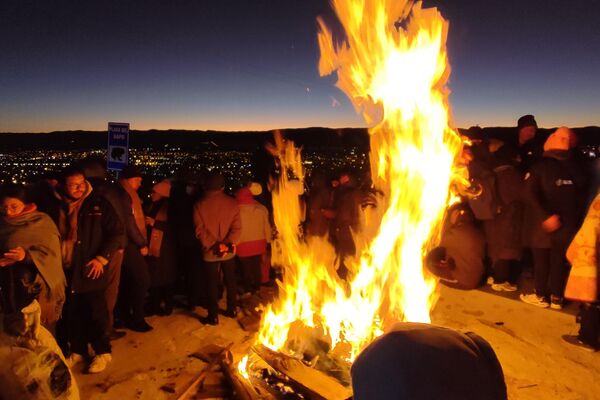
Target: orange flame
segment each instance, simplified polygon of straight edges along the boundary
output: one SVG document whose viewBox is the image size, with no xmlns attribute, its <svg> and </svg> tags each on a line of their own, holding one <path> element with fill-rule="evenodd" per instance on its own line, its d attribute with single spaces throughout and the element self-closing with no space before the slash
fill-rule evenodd
<svg viewBox="0 0 600 400">
<path fill-rule="evenodd" d="M 450 72 L 445 47 L 448 25 L 436 9 L 422 9 L 420 4 L 404 0 L 333 0 L 332 4 L 345 32 L 345 41 L 336 46 L 331 30 L 319 19 L 320 72 L 323 76 L 337 71 L 339 88 L 346 93 L 370 126 L 370 160 L 373 185 L 381 192 L 376 207 L 362 210 L 362 230 L 355 233 L 357 255 L 344 260 L 350 271 L 350 282 L 340 281 L 335 270 L 335 251 L 325 238 L 302 239 L 300 229 L 304 214 L 300 197 L 304 174 L 300 153 L 294 146 L 278 137 L 275 149 L 282 171 L 273 194 L 274 219 L 279 235 L 274 244 L 273 262 L 284 267 L 279 298 L 265 310 L 258 341 L 274 350 L 299 351 L 307 336 L 294 343 L 294 333 L 299 325 L 328 340 L 333 351 L 350 361 L 391 323 L 399 320 L 428 322 L 437 281 L 423 272 L 423 256 L 438 240 L 444 213 L 451 198 L 450 187 L 454 177 L 453 166 L 462 146 L 459 136 L 450 128 L 447 81 Z"/>
</svg>

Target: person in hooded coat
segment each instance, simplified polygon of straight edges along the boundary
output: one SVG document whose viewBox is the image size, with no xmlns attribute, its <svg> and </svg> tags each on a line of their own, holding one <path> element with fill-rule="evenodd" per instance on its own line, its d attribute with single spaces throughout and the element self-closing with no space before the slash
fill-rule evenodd
<svg viewBox="0 0 600 400">
<path fill-rule="evenodd" d="M 174 252 L 174 239 L 176 235 L 170 216 L 169 200 L 171 189 L 171 181 L 164 180 L 152 186 L 151 199 L 145 219 L 148 229 L 149 247 L 147 259 L 151 281 L 149 300 L 148 314 L 171 315 L 173 308 L 173 294 L 174 284 L 177 278 L 176 262 Z"/>
<path fill-rule="evenodd" d="M 62 268 L 60 238 L 57 227 L 47 214 L 37 211 L 35 204 L 29 203 L 23 186 L 15 184 L 7 184 L 0 188 L 0 254 L 0 295 L 4 315 L 19 313 L 22 308 L 37 299 L 41 307 L 41 323 L 52 333 L 61 314 L 65 298 L 66 279 Z"/>
<path fill-rule="evenodd" d="M 492 289 L 496 291 L 503 291 L 512 292 L 517 290 L 516 282 L 520 274 L 520 262 L 522 255 L 522 246 L 521 235 L 523 220 L 523 205 L 522 200 L 523 178 L 518 166 L 518 154 L 513 148 L 500 142 L 500 147 L 492 152 L 492 163 L 498 207 L 498 213 L 490 220 L 483 221 L 483 225 L 486 236 L 488 255 L 492 261 L 493 277 Z"/>
<path fill-rule="evenodd" d="M 570 157 L 570 139 L 572 135 L 569 128 L 560 127 L 545 141 L 543 159 L 531 167 L 530 172 L 525 175 L 525 199 L 532 214 L 531 236 L 529 241 L 532 247 L 535 279 L 535 293 L 520 295 L 521 301 L 541 307 L 550 307 L 561 310 L 563 302 L 563 295 L 568 268 L 565 257 L 566 251 L 581 223 L 585 200 L 585 176 L 579 167 Z"/>
</svg>

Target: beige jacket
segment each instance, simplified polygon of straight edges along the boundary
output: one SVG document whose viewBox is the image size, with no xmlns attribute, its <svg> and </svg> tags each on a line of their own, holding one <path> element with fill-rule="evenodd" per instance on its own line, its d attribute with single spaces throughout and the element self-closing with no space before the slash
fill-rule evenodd
<svg viewBox="0 0 600 400">
<path fill-rule="evenodd" d="M 231 253 L 227 253 L 222 257 L 218 257 L 211 251 L 211 247 L 217 242 L 221 242 L 237 244 L 239 240 L 241 232 L 241 227 L 240 210 L 237 201 L 220 190 L 208 192 L 205 197 L 196 203 L 194 207 L 194 219 L 196 236 L 201 242 L 204 252 L 204 261 L 221 261 L 230 259 L 235 256 L 235 252 Z"/>
</svg>

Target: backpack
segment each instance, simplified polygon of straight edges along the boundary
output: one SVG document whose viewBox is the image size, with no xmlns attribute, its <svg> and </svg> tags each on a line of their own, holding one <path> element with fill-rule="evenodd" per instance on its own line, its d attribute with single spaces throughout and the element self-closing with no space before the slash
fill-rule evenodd
<svg viewBox="0 0 600 400">
<path fill-rule="evenodd" d="M 476 219 L 481 220 L 493 220 L 500 211 L 502 203 L 496 185 L 496 174 L 492 171 L 487 171 L 480 176 L 480 177 L 472 179 L 472 186 L 481 188 L 481 193 L 474 197 L 468 199 L 468 203 Z"/>
</svg>

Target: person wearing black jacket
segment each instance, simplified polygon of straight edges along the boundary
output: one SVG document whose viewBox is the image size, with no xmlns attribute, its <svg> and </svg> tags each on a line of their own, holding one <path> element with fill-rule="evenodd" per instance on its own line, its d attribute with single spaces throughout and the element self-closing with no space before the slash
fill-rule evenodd
<svg viewBox="0 0 600 400">
<path fill-rule="evenodd" d="M 113 207 L 121 223 L 125 226 L 126 232 L 129 231 L 128 225 L 135 225 L 132 213 L 127 211 L 131 209 L 131 202 L 129 196 L 120 185 L 107 179 L 108 175 L 105 166 L 105 161 L 101 158 L 93 156 L 89 156 L 81 161 L 80 166 L 84 172 L 86 178 L 93 188 L 95 192 L 106 199 Z M 109 333 L 111 341 L 125 336 L 126 331 L 118 331 L 113 328 L 114 324 L 114 315 L 119 289 L 124 252 L 128 241 L 127 234 L 124 234 L 119 249 L 113 256 L 108 266 L 108 284 L 105 294 L 109 312 Z"/>
<path fill-rule="evenodd" d="M 571 130 L 562 126 L 550 136 L 544 146 L 544 154 L 542 160 L 532 166 L 530 172 L 525 175 L 525 199 L 532 214 L 532 229 L 529 240 L 533 254 L 535 281 L 535 293 L 520 296 L 522 301 L 541 307 L 562 308 L 564 287 L 568 269 L 565 258 L 566 250 L 582 221 L 585 199 L 585 175 L 577 163 L 573 162 L 570 151 Z M 546 299 L 550 295 L 550 305 Z"/>
<path fill-rule="evenodd" d="M 87 347 L 90 343 L 96 355 L 87 370 L 91 373 L 103 371 L 111 360 L 111 348 L 108 333 L 109 313 L 104 293 L 108 285 L 108 276 L 107 270 L 110 261 L 122 244 L 124 228 L 114 209 L 106 199 L 94 192 L 90 183 L 86 181 L 82 170 L 71 166 L 64 171 L 57 196 L 61 198 L 60 209 L 53 215 L 61 234 L 61 251 L 68 284 L 67 312 L 61 321 L 67 328 L 67 336 L 70 347 L 70 354 L 68 362 L 72 365 L 82 361 L 88 353 Z"/>
</svg>

